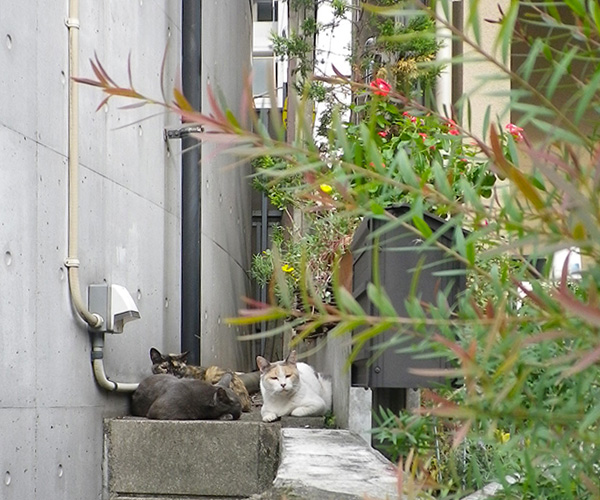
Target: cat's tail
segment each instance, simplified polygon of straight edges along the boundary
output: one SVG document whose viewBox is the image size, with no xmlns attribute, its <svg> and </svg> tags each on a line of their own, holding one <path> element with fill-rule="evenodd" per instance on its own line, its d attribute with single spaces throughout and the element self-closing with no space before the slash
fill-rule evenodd
<svg viewBox="0 0 600 500">
<path fill-rule="evenodd" d="M 247 373 L 237 373 L 244 384 L 249 394 L 257 393 L 260 389 L 260 371 L 255 371 Z"/>
<path fill-rule="evenodd" d="M 317 377 L 320 383 L 322 389 L 321 393 L 321 397 L 322 397 L 326 404 L 327 410 L 332 410 L 332 380 L 330 376 L 321 373 L 317 373 Z"/>
</svg>

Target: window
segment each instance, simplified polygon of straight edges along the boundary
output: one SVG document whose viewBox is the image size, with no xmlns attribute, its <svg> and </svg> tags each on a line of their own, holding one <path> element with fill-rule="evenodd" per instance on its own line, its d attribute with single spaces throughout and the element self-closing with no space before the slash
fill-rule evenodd
<svg viewBox="0 0 600 500">
<path fill-rule="evenodd" d="M 273 57 L 253 57 L 253 95 L 255 96 L 268 97 L 269 93 L 269 87 L 274 85 L 274 62 Z"/>
<path fill-rule="evenodd" d="M 256 21 L 261 22 L 270 22 L 277 21 L 277 1 L 273 2 L 272 0 L 257 0 L 257 12 Z"/>
</svg>

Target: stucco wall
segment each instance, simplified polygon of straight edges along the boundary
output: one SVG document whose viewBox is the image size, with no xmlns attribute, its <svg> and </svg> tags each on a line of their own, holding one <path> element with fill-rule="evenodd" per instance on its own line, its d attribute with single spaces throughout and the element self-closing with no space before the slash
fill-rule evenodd
<svg viewBox="0 0 600 500">
<path fill-rule="evenodd" d="M 93 379 L 90 363 L 90 341 L 86 327 L 72 311 L 64 262 L 67 255 L 67 123 L 68 63 L 67 2 L 14 2 L 0 0 L 0 461 L 0 499 L 89 499 L 102 497 L 102 418 L 127 413 L 128 397 L 100 390 Z M 122 335 L 107 337 L 105 365 L 109 377 L 121 382 L 137 382 L 149 372 L 148 348 L 157 344 L 177 350 L 179 342 L 179 214 L 180 172 L 178 152 L 168 156 L 162 136 L 163 129 L 177 120 L 161 115 L 139 123 L 135 121 L 152 113 L 149 109 L 127 111 L 117 110 L 118 101 L 95 113 L 102 96 L 97 88 L 80 88 L 80 274 L 83 294 L 91 283 L 111 282 L 125 286 L 136 301 L 143 318 L 127 325 Z M 80 6 L 80 38 L 81 76 L 93 76 L 87 61 L 96 53 L 117 82 L 127 84 L 127 56 L 131 51 L 134 80 L 141 91 L 158 97 L 160 64 L 168 39 L 167 76 L 172 82 L 180 59 L 180 2 L 149 0 L 95 2 L 82 0 Z"/>
</svg>

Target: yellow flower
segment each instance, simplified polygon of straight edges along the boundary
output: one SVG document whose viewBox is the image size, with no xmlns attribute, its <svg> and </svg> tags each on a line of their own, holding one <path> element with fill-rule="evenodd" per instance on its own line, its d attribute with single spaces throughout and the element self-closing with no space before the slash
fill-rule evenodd
<svg viewBox="0 0 600 500">
<path fill-rule="evenodd" d="M 294 269 L 293 267 L 287 264 L 286 264 L 281 267 L 282 271 L 287 272 L 285 273 L 290 273 L 295 270 Z"/>
<path fill-rule="evenodd" d="M 326 184 L 320 184 L 320 189 L 325 193 L 330 193 L 333 189 L 330 185 Z"/>
<path fill-rule="evenodd" d="M 509 441 L 510 439 L 510 433 L 499 429 L 496 429 L 495 433 L 496 437 L 501 443 L 505 443 Z"/>
</svg>

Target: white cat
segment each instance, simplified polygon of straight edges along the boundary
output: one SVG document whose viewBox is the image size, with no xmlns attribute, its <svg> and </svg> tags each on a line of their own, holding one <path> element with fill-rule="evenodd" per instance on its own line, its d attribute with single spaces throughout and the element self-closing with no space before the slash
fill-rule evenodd
<svg viewBox="0 0 600 500">
<path fill-rule="evenodd" d="M 296 352 L 292 350 L 286 360 L 271 363 L 261 356 L 257 356 L 257 364 L 261 373 L 260 380 L 260 387 L 263 399 L 263 405 L 261 409 L 262 421 L 271 422 L 284 415 L 301 416 L 321 416 L 331 409 L 332 395 L 332 386 L 330 380 L 314 370 L 310 365 L 302 362 L 297 362 Z"/>
</svg>

